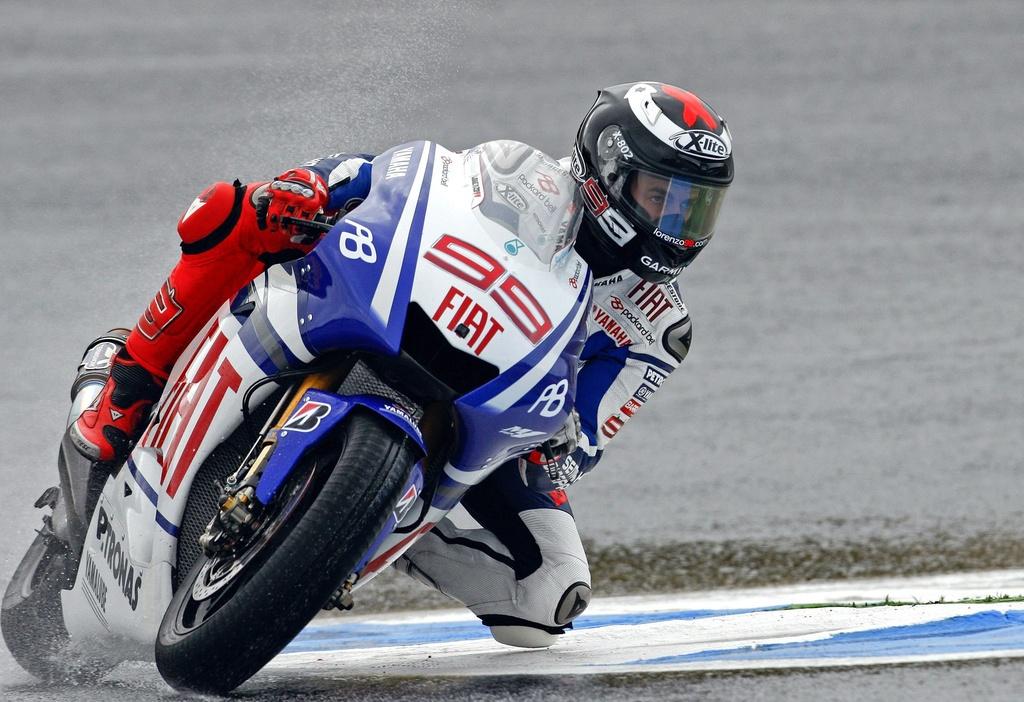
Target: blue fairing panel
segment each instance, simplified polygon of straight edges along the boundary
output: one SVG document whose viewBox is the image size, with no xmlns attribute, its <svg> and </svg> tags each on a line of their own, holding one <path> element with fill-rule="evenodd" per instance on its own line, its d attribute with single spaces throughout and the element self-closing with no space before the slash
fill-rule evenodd
<svg viewBox="0 0 1024 702">
<path fill-rule="evenodd" d="M 426 449 L 422 436 L 412 417 L 403 409 L 384 398 L 368 395 L 342 396 L 319 390 L 309 390 L 278 432 L 277 444 L 273 453 L 265 466 L 256 490 L 256 497 L 264 504 L 269 504 L 276 492 L 305 453 L 322 440 L 357 406 L 366 407 L 396 426 L 413 439 L 425 455 Z"/>
<path fill-rule="evenodd" d="M 574 405 L 576 392 L 576 370 L 586 334 L 586 318 L 590 297 L 590 275 L 589 270 L 572 309 L 542 343 L 513 367 L 493 380 L 458 399 L 455 404 L 462 428 L 460 441 L 453 454 L 451 463 L 462 470 L 476 470 L 493 461 L 519 454 L 539 443 L 536 436 L 546 437 L 560 429 Z M 522 428 L 540 433 L 530 436 L 521 436 L 514 428 Z"/>
<path fill-rule="evenodd" d="M 370 192 L 365 202 L 340 220 L 311 254 L 303 259 L 297 273 L 299 292 L 299 314 L 303 342 L 317 355 L 340 348 L 372 351 L 397 356 L 412 287 L 429 190 L 429 177 L 435 147 L 428 142 L 414 142 L 393 148 L 374 159 Z"/>
</svg>

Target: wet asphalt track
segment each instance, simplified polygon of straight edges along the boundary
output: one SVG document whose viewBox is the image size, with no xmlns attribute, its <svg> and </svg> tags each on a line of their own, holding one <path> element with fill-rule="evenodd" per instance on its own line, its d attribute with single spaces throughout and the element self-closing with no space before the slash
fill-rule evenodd
<svg viewBox="0 0 1024 702">
<path fill-rule="evenodd" d="M 0 468 L 0 585 L 5 584 L 36 524 L 28 504 L 54 479 L 52 466 L 74 366 L 85 342 L 112 325 L 130 324 L 176 257 L 173 222 L 198 190 L 217 179 L 266 177 L 299 161 L 336 150 L 380 150 L 405 139 L 428 137 L 455 148 L 497 137 L 520 138 L 560 156 L 599 85 L 646 77 L 665 78 L 706 96 L 731 122 L 739 170 L 714 243 L 681 282 L 695 322 L 694 347 L 681 372 L 617 440 L 601 469 L 572 492 L 582 532 L 591 539 L 596 582 L 615 592 L 835 577 L 1024 565 L 1021 537 L 1024 394 L 1024 251 L 1019 240 L 1024 212 L 1024 138 L 1021 134 L 1024 12 L 1018 3 L 715 3 L 644 3 L 642 12 L 617 4 L 504 3 L 421 3 L 413 13 L 400 4 L 254 3 L 233 7 L 201 3 L 7 2 L 0 5 L 0 211 L 3 221 L 0 430 L 6 448 Z M 268 679 L 252 697 L 459 698 L 479 689 L 483 699 L 562 697 L 810 697 L 826 688 L 837 699 L 911 691 L 922 698 L 952 695 L 961 685 L 999 697 L 1001 681 L 1021 678 L 1020 663 L 776 675 L 720 675 L 572 681 L 419 682 L 397 687 Z M 92 697 L 96 691 L 39 690 L 1 653 L 0 676 L 14 698 Z M 159 683 L 144 676 L 102 688 L 111 699 L 168 694 Z M 388 583 L 392 606 L 421 598 L 403 584 Z"/>
</svg>

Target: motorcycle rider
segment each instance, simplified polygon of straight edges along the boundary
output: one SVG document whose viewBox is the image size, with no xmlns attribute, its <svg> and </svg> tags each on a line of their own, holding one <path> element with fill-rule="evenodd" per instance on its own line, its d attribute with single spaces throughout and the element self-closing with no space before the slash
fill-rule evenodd
<svg viewBox="0 0 1024 702">
<path fill-rule="evenodd" d="M 690 92 L 663 83 L 641 82 L 604 88 L 579 127 L 571 159 L 562 161 L 576 180 L 585 210 L 575 246 L 595 274 L 592 308 L 578 376 L 576 407 L 565 427 L 537 450 L 500 468 L 468 492 L 461 503 L 472 519 L 459 526 L 447 518 L 420 539 L 395 564 L 400 570 L 468 606 L 503 644 L 528 647 L 549 646 L 587 606 L 591 594 L 589 569 L 564 488 L 597 465 L 607 444 L 651 396 L 687 354 L 691 337 L 690 318 L 674 281 L 711 239 L 721 202 L 733 176 L 731 136 L 724 120 L 705 102 Z M 282 216 L 308 219 L 321 212 L 334 213 L 354 210 L 370 190 L 371 155 L 334 154 L 286 171 L 269 182 L 215 183 L 199 195 L 177 222 L 183 255 L 132 330 L 114 330 L 125 344 L 111 361 L 111 373 L 98 397 L 68 429 L 73 443 L 87 458 L 110 469 L 118 468 L 141 433 L 178 355 L 224 301 L 270 265 L 308 253 L 317 243 L 282 222 Z"/>
</svg>

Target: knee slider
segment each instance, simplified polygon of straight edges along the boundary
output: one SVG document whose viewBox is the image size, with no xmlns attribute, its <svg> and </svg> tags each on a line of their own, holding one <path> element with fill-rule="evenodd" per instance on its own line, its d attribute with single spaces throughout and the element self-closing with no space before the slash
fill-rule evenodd
<svg viewBox="0 0 1024 702">
<path fill-rule="evenodd" d="M 212 185 L 195 198 L 178 222 L 177 230 L 182 241 L 182 248 L 185 253 L 199 253 L 213 247 L 225 238 L 234 228 L 240 218 L 245 192 L 245 188 L 236 181 L 235 185 L 225 182 L 219 182 Z"/>
<path fill-rule="evenodd" d="M 510 646 L 529 649 L 548 648 L 556 643 L 558 635 L 536 627 L 523 625 L 507 624 L 503 625 L 496 625 L 489 627 L 493 638 L 499 643 Z"/>
</svg>

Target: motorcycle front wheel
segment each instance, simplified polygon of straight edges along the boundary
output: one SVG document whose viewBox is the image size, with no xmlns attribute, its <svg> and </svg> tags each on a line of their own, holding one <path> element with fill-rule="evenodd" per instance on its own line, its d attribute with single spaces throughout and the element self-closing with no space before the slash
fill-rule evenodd
<svg viewBox="0 0 1024 702">
<path fill-rule="evenodd" d="M 333 450 L 314 451 L 304 459 L 274 500 L 275 515 L 241 548 L 232 554 L 213 558 L 201 555 L 178 587 L 160 625 L 155 650 L 156 663 L 163 678 L 176 689 L 215 694 L 228 693 L 256 673 L 298 634 L 355 568 L 392 511 L 419 455 L 417 446 L 395 426 L 370 411 L 356 409 L 346 420 Z"/>
</svg>

